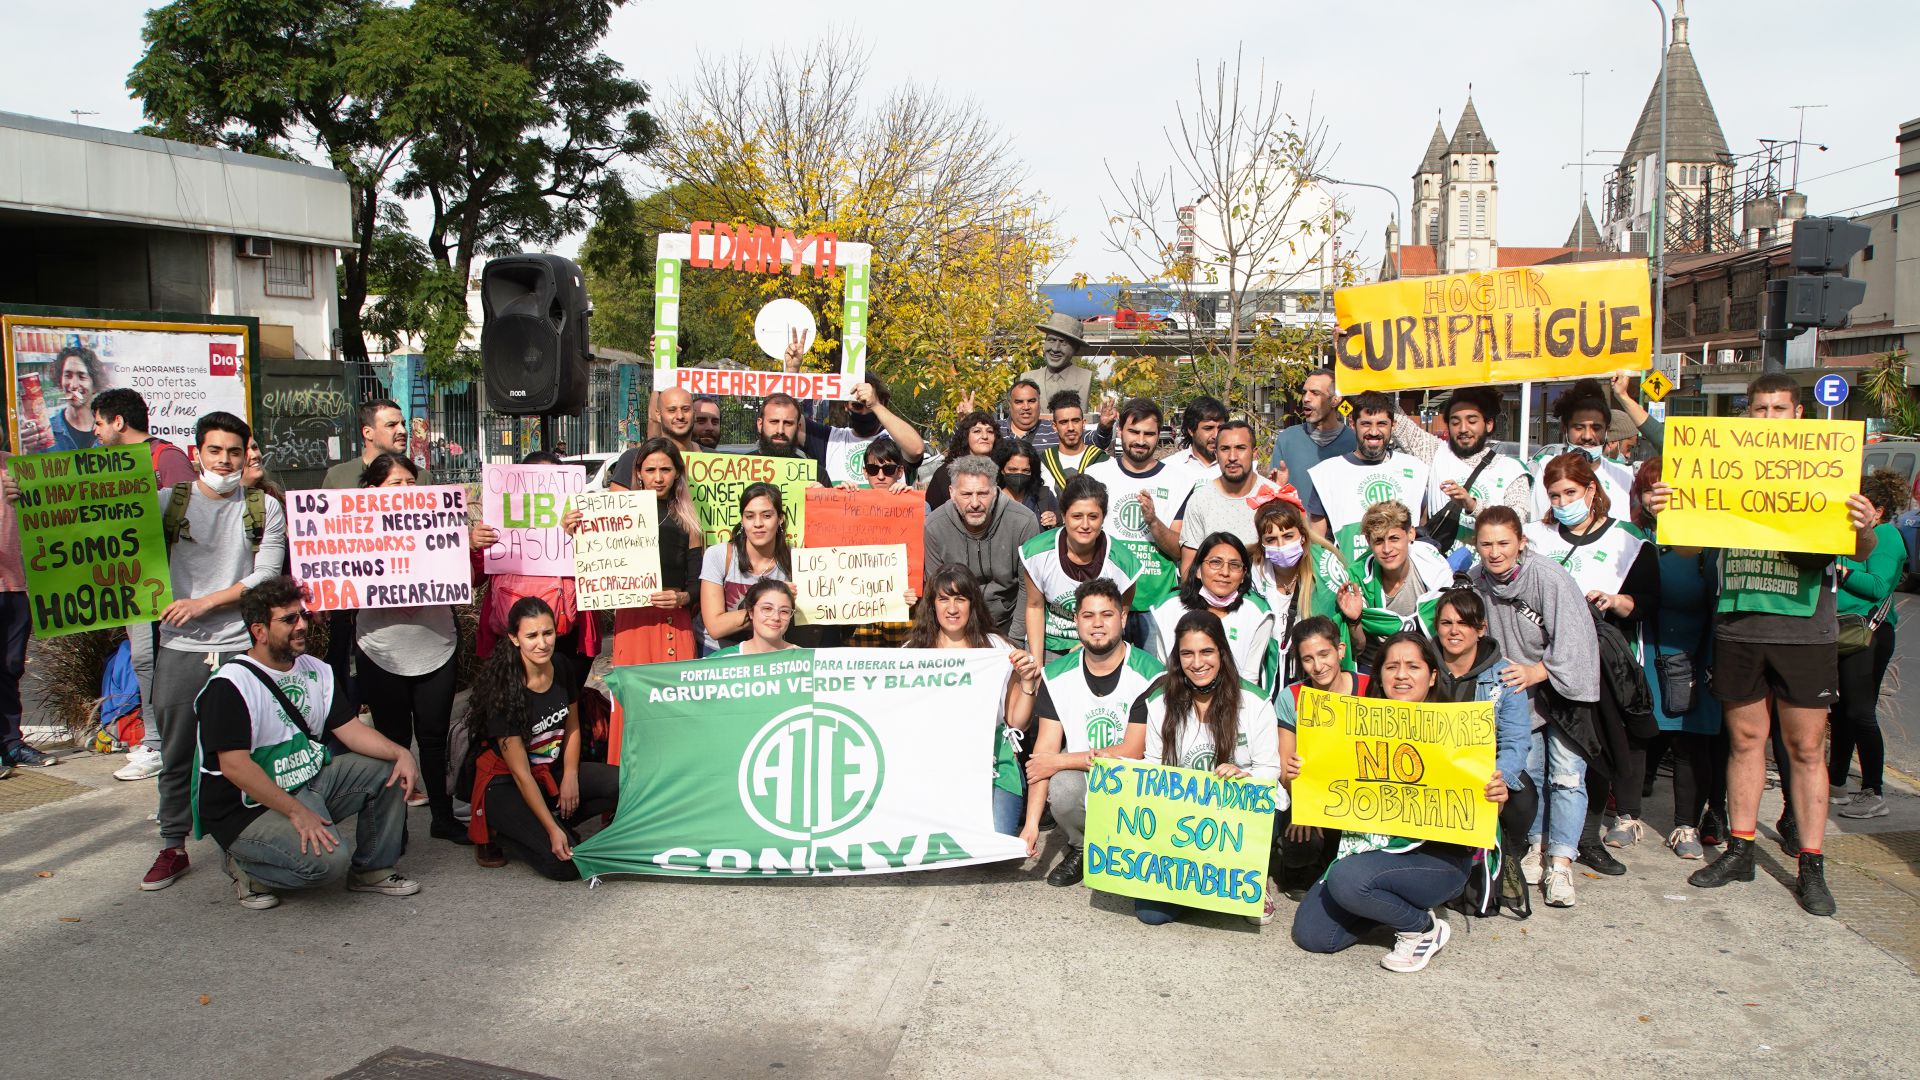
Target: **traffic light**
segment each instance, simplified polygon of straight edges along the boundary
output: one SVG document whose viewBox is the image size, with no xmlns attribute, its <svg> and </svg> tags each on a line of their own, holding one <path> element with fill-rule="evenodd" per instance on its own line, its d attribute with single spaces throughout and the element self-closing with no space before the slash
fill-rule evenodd
<svg viewBox="0 0 1920 1080">
<path fill-rule="evenodd" d="M 1842 217 L 1804 218 L 1795 225 L 1790 259 L 1797 273 L 1787 280 L 1785 321 L 1788 326 L 1830 328 L 1846 326 L 1849 311 L 1865 297 L 1866 283 L 1842 276 L 1826 276 L 1836 271 L 1843 275 L 1853 256 L 1866 246 L 1872 236 L 1870 228 Z"/>
</svg>

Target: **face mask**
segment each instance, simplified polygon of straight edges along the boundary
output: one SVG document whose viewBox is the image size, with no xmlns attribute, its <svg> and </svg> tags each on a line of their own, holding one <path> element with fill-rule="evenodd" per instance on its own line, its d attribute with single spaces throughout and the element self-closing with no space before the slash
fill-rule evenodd
<svg viewBox="0 0 1920 1080">
<path fill-rule="evenodd" d="M 1001 485 L 1006 491 L 1017 499 L 1024 499 L 1031 490 L 1034 479 L 1033 474 L 1027 473 L 1018 474 L 1014 473 L 1008 473 L 1001 476 Z"/>
<path fill-rule="evenodd" d="M 217 495 L 223 496 L 231 493 L 241 485 L 242 479 L 242 473 L 237 471 L 227 474 L 218 474 L 206 471 L 202 471 L 199 478 L 206 487 Z"/>
<path fill-rule="evenodd" d="M 1603 454 L 1604 446 L 1581 446 L 1575 448 L 1586 454 L 1591 460 L 1596 461 L 1600 460 Z"/>
<path fill-rule="evenodd" d="M 1304 546 L 1303 542 L 1296 541 L 1276 547 L 1269 547 L 1263 550 L 1267 560 L 1274 568 L 1285 569 L 1297 565 L 1303 556 Z"/>
<path fill-rule="evenodd" d="M 1238 597 L 1238 592 L 1222 597 L 1215 594 L 1204 586 L 1199 589 L 1200 595 L 1210 607 L 1217 609 L 1224 609 L 1233 603 Z"/>
<path fill-rule="evenodd" d="M 1204 695 L 1210 694 L 1219 683 L 1219 677 L 1217 673 L 1214 679 L 1204 684 L 1197 683 L 1182 668 L 1182 677 L 1188 687 L 1195 693 Z"/>
<path fill-rule="evenodd" d="M 1585 521 L 1589 515 L 1587 501 L 1583 498 L 1553 508 L 1553 513 L 1557 521 L 1562 525 L 1570 527 L 1575 526 Z"/>
<path fill-rule="evenodd" d="M 849 417 L 849 427 L 855 435 L 864 438 L 876 436 L 883 426 L 874 414 L 870 412 L 850 412 Z"/>
</svg>

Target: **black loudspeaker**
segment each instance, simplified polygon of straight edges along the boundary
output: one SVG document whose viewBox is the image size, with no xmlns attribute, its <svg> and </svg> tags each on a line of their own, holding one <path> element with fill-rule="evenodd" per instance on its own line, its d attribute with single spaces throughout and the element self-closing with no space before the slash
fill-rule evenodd
<svg viewBox="0 0 1920 1080">
<path fill-rule="evenodd" d="M 564 257 L 542 254 L 520 254 L 491 259 L 480 274 L 483 321 L 480 352 L 488 403 L 493 412 L 512 415 L 580 415 L 587 404 L 589 379 L 588 298 L 579 267 Z"/>
</svg>

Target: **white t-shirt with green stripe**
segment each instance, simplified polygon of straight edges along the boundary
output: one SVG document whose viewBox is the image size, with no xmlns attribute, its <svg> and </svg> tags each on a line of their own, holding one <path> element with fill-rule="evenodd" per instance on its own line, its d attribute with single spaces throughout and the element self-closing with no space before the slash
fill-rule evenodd
<svg viewBox="0 0 1920 1080">
<path fill-rule="evenodd" d="M 1188 715 L 1176 732 L 1172 755 L 1168 754 L 1163 732 L 1166 717 L 1164 683 L 1151 689 L 1142 702 L 1145 715 L 1146 737 L 1145 763 L 1166 764 L 1211 772 L 1222 761 L 1210 726 L 1196 715 Z M 1235 744 L 1228 759 L 1258 780 L 1278 780 L 1280 770 L 1278 723 L 1273 707 L 1256 686 L 1241 683 Z M 1289 806 L 1285 788 L 1276 788 L 1276 808 Z"/>
<path fill-rule="evenodd" d="M 1257 591 L 1250 591 L 1235 609 L 1213 611 L 1222 624 L 1239 673 L 1243 681 L 1256 684 L 1264 691 L 1271 691 L 1279 662 L 1279 655 L 1274 612 L 1265 597 Z M 1152 611 L 1154 635 L 1149 646 L 1154 655 L 1166 662 L 1173 662 L 1174 631 L 1188 610 L 1176 594 L 1163 602 Z"/>
<path fill-rule="evenodd" d="M 1081 582 L 1068 575 L 1064 567 L 1066 539 L 1064 530 L 1058 528 L 1037 534 L 1021 547 L 1022 566 L 1045 601 L 1045 649 L 1063 653 L 1079 644 L 1074 617 L 1076 605 L 1074 595 Z M 1123 595 L 1142 575 L 1142 566 L 1128 547 L 1107 537 L 1102 565 L 1094 576 L 1112 580 Z"/>
<path fill-rule="evenodd" d="M 1366 540 L 1360 533 L 1360 522 L 1367 509 L 1381 502 L 1398 501 L 1407 508 L 1416 526 L 1424 520 L 1429 481 L 1428 466 L 1412 455 L 1395 451 L 1376 464 L 1358 463 L 1349 454 L 1323 461 L 1310 470 L 1316 506 L 1327 520 L 1331 539 L 1341 556 L 1352 563 L 1367 552 Z"/>
<path fill-rule="evenodd" d="M 1110 538 L 1128 550 L 1142 567 L 1132 607 L 1134 611 L 1151 611 L 1178 588 L 1178 562 L 1163 556 L 1155 544 L 1137 497 L 1140 492 L 1147 492 L 1154 502 L 1156 517 L 1169 524 L 1196 484 L 1206 479 L 1205 473 L 1167 459 L 1158 462 L 1145 474 L 1128 473 L 1117 459 L 1111 458 L 1088 465 L 1084 474 L 1101 482 L 1108 492 L 1108 510 L 1103 527 Z"/>
<path fill-rule="evenodd" d="M 1077 649 L 1047 665 L 1043 675 L 1051 711 L 1060 714 L 1052 717 L 1062 725 L 1066 753 L 1080 753 L 1122 743 L 1133 704 L 1164 671 L 1161 663 L 1139 649 L 1123 644 L 1118 647 L 1125 650 L 1113 689 L 1104 694 L 1095 694 L 1088 681 L 1082 650 Z"/>
</svg>

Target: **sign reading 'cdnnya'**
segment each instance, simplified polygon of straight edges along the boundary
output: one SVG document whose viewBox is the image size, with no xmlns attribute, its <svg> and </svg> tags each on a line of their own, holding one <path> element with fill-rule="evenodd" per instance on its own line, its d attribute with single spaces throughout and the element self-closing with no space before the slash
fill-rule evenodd
<svg viewBox="0 0 1920 1080">
<path fill-rule="evenodd" d="M 776 653 L 617 668 L 607 677 L 624 714 L 620 804 L 614 822 L 573 850 L 583 876 L 625 873 L 767 877 L 875 873 L 1025 858 L 1024 843 L 991 829 L 991 801 L 997 718 L 1011 666 L 999 650 L 797 649 Z"/>
</svg>

